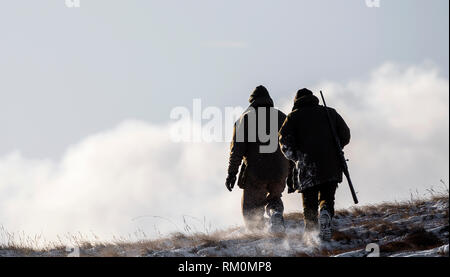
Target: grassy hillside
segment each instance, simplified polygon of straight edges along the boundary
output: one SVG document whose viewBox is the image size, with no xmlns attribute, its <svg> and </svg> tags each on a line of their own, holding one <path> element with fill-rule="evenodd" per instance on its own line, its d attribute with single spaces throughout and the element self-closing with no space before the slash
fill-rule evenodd
<svg viewBox="0 0 450 277">
<path fill-rule="evenodd" d="M 367 255 L 365 248 L 368 243 L 375 243 L 380 247 L 380 256 L 448 256 L 449 230 L 449 198 L 447 193 L 430 197 L 426 199 L 418 199 L 405 202 L 385 203 L 337 211 L 334 223 L 335 231 L 331 242 L 322 242 L 318 239 L 317 234 L 303 232 L 303 215 L 299 213 L 293 213 L 285 215 L 287 230 L 285 235 L 274 236 L 265 232 L 257 233 L 249 233 L 242 226 L 209 233 L 176 233 L 160 239 L 129 242 L 122 240 L 106 243 L 91 243 L 77 238 L 81 256 L 170 256 L 289 256 L 307 257 L 314 256 L 362 256 Z M 7 238 L 7 244 L 0 246 L 0 256 L 64 256 L 68 254 L 65 247 L 60 246 L 56 243 L 50 243 L 45 247 L 38 249 L 32 246 L 35 238 L 18 240 L 12 235 L 4 232 L 2 236 Z"/>
</svg>

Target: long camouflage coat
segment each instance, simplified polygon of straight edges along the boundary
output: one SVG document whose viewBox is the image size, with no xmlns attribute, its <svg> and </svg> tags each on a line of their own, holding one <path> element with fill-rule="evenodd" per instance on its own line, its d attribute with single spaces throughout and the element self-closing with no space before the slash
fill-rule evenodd
<svg viewBox="0 0 450 277">
<path fill-rule="evenodd" d="M 279 138 L 281 149 L 285 156 L 296 164 L 296 178 L 295 182 L 299 184 L 299 191 L 301 192 L 308 188 L 328 182 L 342 182 L 342 169 L 339 162 L 336 146 L 331 132 L 325 107 L 320 105 L 318 98 L 313 95 L 306 95 L 295 99 L 293 111 L 287 117 L 279 133 Z M 333 108 L 328 108 L 329 113 L 343 148 L 350 140 L 350 131 L 347 125 L 341 116 Z"/>
</svg>

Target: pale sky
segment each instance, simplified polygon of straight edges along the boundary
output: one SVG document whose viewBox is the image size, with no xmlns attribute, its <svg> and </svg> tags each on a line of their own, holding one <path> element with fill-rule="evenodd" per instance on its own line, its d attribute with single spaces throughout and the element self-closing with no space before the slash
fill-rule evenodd
<svg viewBox="0 0 450 277">
<path fill-rule="evenodd" d="M 190 106 L 193 98 L 201 98 L 205 105 L 226 106 L 244 106 L 253 87 L 259 84 L 266 84 L 275 99 L 290 97 L 299 87 L 310 87 L 323 80 L 344 81 L 363 76 L 386 61 L 407 65 L 417 64 L 429 60 L 437 64 L 443 76 L 448 79 L 449 41 L 448 12 L 449 4 L 447 0 L 409 0 L 381 1 L 381 8 L 368 8 L 363 0 L 326 0 L 316 1 L 288 0 L 192 0 L 174 1 L 102 0 L 81 0 L 81 7 L 68 9 L 63 0 L 2 0 L 0 12 L 0 77 L 0 156 L 16 149 L 33 158 L 58 158 L 69 145 L 94 132 L 112 127 L 123 119 L 134 118 L 152 122 L 164 122 L 169 120 L 169 112 L 175 106 Z"/>
</svg>

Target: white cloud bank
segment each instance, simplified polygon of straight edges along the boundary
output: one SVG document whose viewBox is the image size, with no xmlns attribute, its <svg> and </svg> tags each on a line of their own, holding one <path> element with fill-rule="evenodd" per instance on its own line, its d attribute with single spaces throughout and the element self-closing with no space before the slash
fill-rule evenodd
<svg viewBox="0 0 450 277">
<path fill-rule="evenodd" d="M 139 121 L 127 121 L 118 125 L 115 129 L 93 135 L 70 147 L 59 161 L 27 159 L 17 151 L 0 158 L 0 225 L 13 232 L 23 231 L 28 234 L 41 233 L 50 239 L 67 232 L 81 232 L 88 235 L 92 232 L 108 240 L 114 235 L 130 235 L 139 228 L 152 236 L 155 225 L 160 232 L 183 230 L 182 216 L 187 215 L 186 220 L 191 225 L 202 231 L 204 216 L 216 229 L 241 223 L 240 204 L 240 192 L 228 193 L 223 185 L 228 157 L 228 145 L 221 143 L 173 143 L 170 139 L 170 125 L 159 126 Z M 408 198 L 412 189 L 425 190 L 442 179 L 448 181 L 449 153 L 449 89 L 448 80 L 441 77 L 436 67 L 427 64 L 405 68 L 394 64 L 385 64 L 374 71 L 367 80 L 350 82 L 343 84 L 326 82 L 316 87 L 326 93 L 327 103 L 337 109 L 347 121 L 352 131 L 352 141 L 346 151 L 353 180 L 362 203 L 367 203 Z M 350 194 L 345 181 L 338 190 L 337 201 L 340 208 L 351 204 Z M 285 196 L 287 210 L 297 210 L 301 208 L 299 194 Z M 291 106 L 290 102 L 284 106 L 286 112 Z"/>
<path fill-rule="evenodd" d="M 219 144 L 172 143 L 170 137 L 170 126 L 155 126 L 141 121 L 125 121 L 113 130 L 93 135 L 70 147 L 59 162 L 44 160 L 30 160 L 15 152 L 0 159 L 0 224 L 9 230 L 30 232 L 53 236 L 67 232 L 79 232 L 89 235 L 91 231 L 100 236 L 108 237 L 131 234 L 138 228 L 144 229 L 147 234 L 153 234 L 155 224 L 159 231 L 176 230 L 183 231 L 182 216 L 198 216 L 199 221 L 186 217 L 190 224 L 202 227 L 203 216 L 214 225 L 239 223 L 239 199 L 225 191 L 225 187 L 221 185 L 225 170 L 227 147 Z M 160 216 L 165 218 L 155 218 L 150 216 Z"/>
</svg>

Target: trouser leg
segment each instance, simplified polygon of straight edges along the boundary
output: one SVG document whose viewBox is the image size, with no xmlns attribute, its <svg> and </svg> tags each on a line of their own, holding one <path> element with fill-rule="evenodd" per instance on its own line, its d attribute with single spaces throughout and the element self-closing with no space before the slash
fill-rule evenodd
<svg viewBox="0 0 450 277">
<path fill-rule="evenodd" d="M 305 229 L 306 231 L 310 231 L 314 230 L 318 228 L 318 208 L 319 204 L 318 195 L 318 191 L 316 187 L 312 187 L 307 189 L 302 192 L 303 206 L 304 215 Z"/>
<path fill-rule="evenodd" d="M 278 213 L 283 214 L 284 210 L 284 206 L 281 197 L 282 197 L 282 193 L 284 190 L 285 186 L 284 182 L 280 182 L 276 183 L 272 183 L 267 186 L 268 188 L 268 193 L 266 197 L 266 211 L 269 216 L 270 216 L 275 213 Z"/>
<path fill-rule="evenodd" d="M 335 211 L 334 207 L 335 203 L 335 194 L 337 187 L 337 183 L 333 182 L 329 183 L 325 183 L 320 186 L 319 197 L 319 204 L 320 210 L 327 210 L 331 217 L 334 217 L 334 213 Z"/>
<path fill-rule="evenodd" d="M 284 233 L 285 229 L 284 219 L 283 217 L 284 207 L 283 203 L 281 199 L 282 193 L 285 187 L 285 183 L 280 181 L 281 182 L 269 183 L 268 186 L 268 193 L 266 199 L 267 204 L 266 207 L 266 212 L 270 219 L 269 231 L 275 234 L 279 234 Z"/>
<path fill-rule="evenodd" d="M 272 197 L 268 199 L 266 207 L 266 212 L 268 216 L 270 216 L 275 213 L 278 213 L 283 214 L 284 210 L 284 207 L 281 197 Z"/>
<path fill-rule="evenodd" d="M 264 210 L 266 203 L 266 199 L 267 191 L 262 187 L 258 187 L 254 188 L 252 187 L 248 187 L 243 190 L 242 203 L 242 212 L 244 219 L 245 224 L 248 229 L 253 230 L 262 229 L 264 226 Z"/>
</svg>

